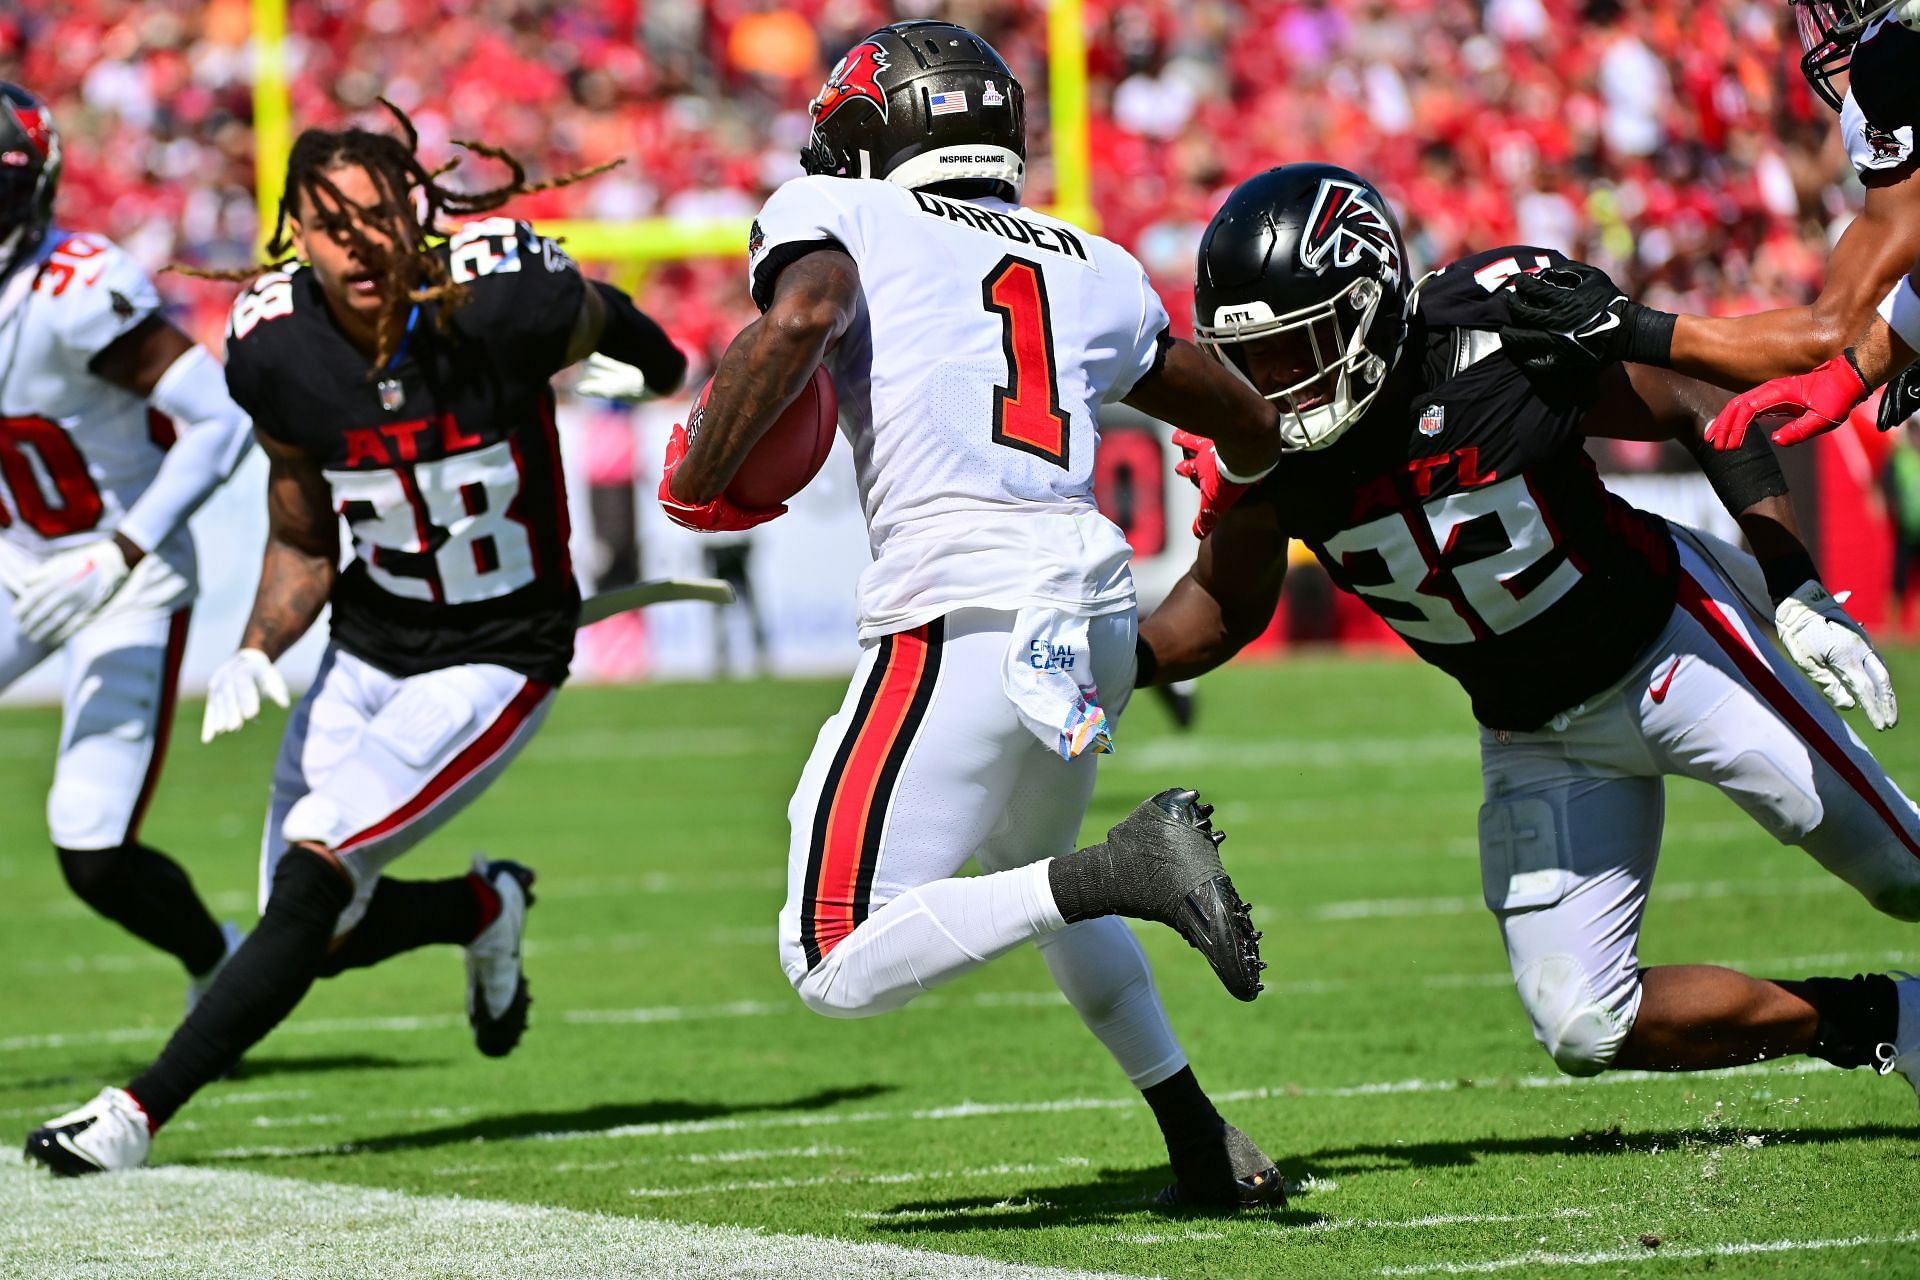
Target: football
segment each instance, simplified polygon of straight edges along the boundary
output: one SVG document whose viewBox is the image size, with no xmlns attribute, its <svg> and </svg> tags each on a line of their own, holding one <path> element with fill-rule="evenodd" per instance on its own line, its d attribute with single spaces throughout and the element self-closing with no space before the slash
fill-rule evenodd
<svg viewBox="0 0 1920 1280">
<path fill-rule="evenodd" d="M 769 508 L 784 502 L 805 487 L 819 471 L 831 450 L 837 427 L 837 396 L 829 371 L 823 364 L 780 414 L 747 456 L 725 491 L 728 498 L 743 509 Z M 698 407 L 703 408 L 711 386 L 710 381 L 702 391 Z"/>
</svg>

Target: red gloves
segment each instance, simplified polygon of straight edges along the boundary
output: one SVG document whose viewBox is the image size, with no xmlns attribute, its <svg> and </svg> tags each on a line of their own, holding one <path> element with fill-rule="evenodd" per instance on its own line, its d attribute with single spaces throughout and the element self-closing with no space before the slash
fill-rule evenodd
<svg viewBox="0 0 1920 1280">
<path fill-rule="evenodd" d="M 737 531 L 751 528 L 785 514 L 788 509 L 784 504 L 769 508 L 746 509 L 735 505 L 723 493 L 705 504 L 689 504 L 677 499 L 670 490 L 673 474 L 688 452 L 689 438 L 685 426 L 676 423 L 671 433 L 664 458 L 662 478 L 657 496 L 669 519 L 683 527 L 703 532 Z"/>
<path fill-rule="evenodd" d="M 1774 379 L 1731 399 L 1707 429 L 1706 440 L 1714 449 L 1729 451 L 1740 447 L 1752 419 L 1764 413 L 1800 409 L 1800 416 L 1773 431 L 1770 438 L 1778 446 L 1796 445 L 1838 427 L 1871 393 L 1848 351 L 1806 373 Z"/>
<path fill-rule="evenodd" d="M 1172 432 L 1172 441 L 1185 455 L 1175 467 L 1175 473 L 1189 479 L 1200 491 L 1201 506 L 1192 527 L 1195 538 L 1204 538 L 1212 532 L 1222 514 L 1231 508 L 1253 486 L 1229 481 L 1220 474 L 1219 460 L 1212 441 L 1177 428 Z"/>
</svg>

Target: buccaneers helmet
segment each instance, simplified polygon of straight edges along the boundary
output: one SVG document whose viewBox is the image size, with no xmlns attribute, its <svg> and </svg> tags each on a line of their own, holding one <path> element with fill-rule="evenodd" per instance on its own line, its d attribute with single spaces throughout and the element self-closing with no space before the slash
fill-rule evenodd
<svg viewBox="0 0 1920 1280">
<path fill-rule="evenodd" d="M 1834 83 L 1836 77 L 1849 70 L 1856 43 L 1869 26 L 1891 10 L 1899 9 L 1894 19 L 1910 27 L 1920 26 L 1920 7 L 1909 0 L 1790 0 L 1804 50 L 1800 69 L 1817 95 L 1836 111 L 1842 107 L 1844 94 Z"/>
<path fill-rule="evenodd" d="M 37 245 L 51 223 L 54 197 L 61 168 L 60 140 L 49 110 L 35 95 L 11 83 L 0 81 L 0 272 Z"/>
<path fill-rule="evenodd" d="M 1373 185 L 1349 170 L 1321 162 L 1279 166 L 1240 183 L 1229 195 L 1202 236 L 1197 270 L 1195 330 L 1198 343 L 1279 405 L 1282 446 L 1295 450 L 1321 449 L 1339 437 L 1365 414 L 1396 362 L 1406 333 L 1409 286 L 1406 250 L 1389 204 Z"/>
<path fill-rule="evenodd" d="M 813 128 L 799 159 L 807 174 L 884 179 L 913 189 L 935 186 L 957 196 L 993 195 L 1017 204 L 1023 187 L 1026 149 L 1023 90 L 999 54 L 983 39 L 962 27 L 940 21 L 908 21 L 879 28 L 851 48 L 838 62 L 809 108 Z"/>
</svg>

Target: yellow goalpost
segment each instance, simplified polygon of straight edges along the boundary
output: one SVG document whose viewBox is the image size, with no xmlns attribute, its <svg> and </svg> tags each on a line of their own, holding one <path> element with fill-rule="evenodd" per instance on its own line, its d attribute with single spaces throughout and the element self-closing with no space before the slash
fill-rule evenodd
<svg viewBox="0 0 1920 1280">
<path fill-rule="evenodd" d="M 1091 204 L 1086 51 L 1081 0 L 1042 0 L 1048 8 L 1049 97 L 1056 199 L 1049 211 L 1074 224 L 1097 230 L 1097 218 Z M 626 221 L 558 220 L 541 223 L 542 233 L 563 239 L 569 252 L 578 259 L 626 266 L 637 273 L 652 263 L 698 257 L 734 257 L 744 254 L 748 231 L 747 220 L 682 220 L 652 218 Z M 256 198 L 261 238 L 270 233 L 280 196 L 285 160 L 292 140 L 285 45 L 287 0 L 251 0 L 254 67 L 253 97 L 256 161 Z"/>
</svg>

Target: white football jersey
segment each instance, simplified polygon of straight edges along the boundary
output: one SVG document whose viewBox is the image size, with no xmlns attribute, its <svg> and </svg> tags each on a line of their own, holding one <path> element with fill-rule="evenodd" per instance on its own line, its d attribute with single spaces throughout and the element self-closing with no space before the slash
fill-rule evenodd
<svg viewBox="0 0 1920 1280">
<path fill-rule="evenodd" d="M 1125 538 L 1096 508 L 1092 485 L 1100 405 L 1121 398 L 1158 362 L 1168 340 L 1168 317 L 1139 263 L 1114 243 L 1039 213 L 994 199 L 960 201 L 874 180 L 813 176 L 788 181 L 769 199 L 752 228 L 749 270 L 755 301 L 768 306 L 780 269 L 827 242 L 843 248 L 858 264 L 864 308 L 827 359 L 840 399 L 840 426 L 851 444 L 875 562 L 860 580 L 862 638 L 907 629 L 961 606 L 1015 609 L 1041 603 L 1092 616 L 1133 606 Z"/>
<path fill-rule="evenodd" d="M 150 414 L 145 400 L 89 372 L 89 361 L 159 308 L 160 300 L 145 272 L 122 250 L 102 237 L 54 229 L 43 240 L 32 261 L 0 283 L 0 538 L 30 558 L 106 537 L 152 480 L 171 441 L 170 424 Z"/>
</svg>

